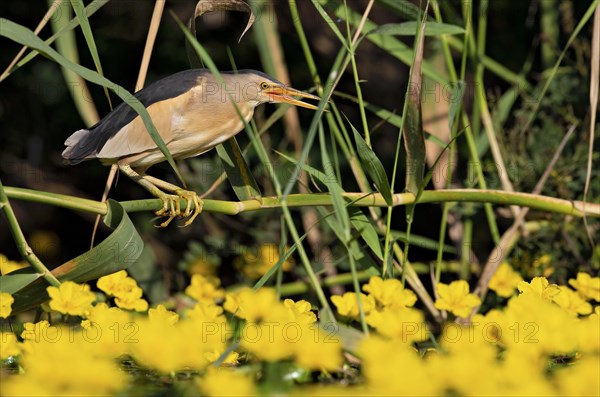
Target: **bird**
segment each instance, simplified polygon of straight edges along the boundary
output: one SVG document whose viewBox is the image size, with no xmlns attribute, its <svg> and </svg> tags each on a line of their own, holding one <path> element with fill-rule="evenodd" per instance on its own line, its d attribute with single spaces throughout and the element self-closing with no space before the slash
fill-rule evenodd
<svg viewBox="0 0 600 397">
<path fill-rule="evenodd" d="M 158 132 L 175 160 L 199 156 L 239 133 L 252 118 L 255 108 L 264 103 L 283 103 L 316 110 L 317 106 L 297 98 L 310 99 L 320 101 L 319 97 L 290 87 L 260 71 L 244 70 L 221 72 L 218 79 L 209 69 L 189 69 L 163 78 L 138 91 L 134 96 L 145 106 Z M 162 208 L 156 212 L 156 216 L 168 218 L 160 226 L 165 227 L 176 217 L 187 218 L 183 226 L 189 226 L 202 211 L 203 202 L 197 193 L 146 174 L 148 168 L 167 159 L 151 138 L 139 114 L 124 101 L 92 127 L 76 131 L 66 139 L 62 156 L 66 164 L 75 165 L 85 160 L 99 159 L 103 165 L 117 165 L 118 169 L 163 202 Z M 180 202 L 182 198 L 186 203 L 185 212 L 181 211 Z"/>
</svg>

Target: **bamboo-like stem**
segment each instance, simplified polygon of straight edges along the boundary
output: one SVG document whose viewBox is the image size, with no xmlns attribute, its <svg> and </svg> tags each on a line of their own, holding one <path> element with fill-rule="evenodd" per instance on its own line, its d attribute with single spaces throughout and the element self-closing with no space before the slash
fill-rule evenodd
<svg viewBox="0 0 600 397">
<path fill-rule="evenodd" d="M 37 272 L 41 274 L 48 283 L 53 286 L 60 286 L 60 282 L 46 267 L 33 251 L 27 242 L 16 217 L 8 198 L 8 196 L 0 180 L 0 206 L 6 217 L 8 224 L 10 230 L 18 250 L 21 255 Z"/>
<path fill-rule="evenodd" d="M 467 189 L 446 189 L 448 190 L 423 191 L 418 203 L 469 202 L 502 205 L 516 205 L 538 210 L 580 217 L 587 216 L 600 218 L 600 203 L 594 203 L 556 198 L 528 193 L 516 192 L 507 192 L 499 190 Z M 8 198 L 35 202 L 104 215 L 108 212 L 106 205 L 101 202 L 53 193 L 13 187 L 5 187 L 4 189 Z M 283 207 L 281 198 L 270 196 L 257 200 L 247 200 L 238 202 L 219 200 L 204 199 L 203 211 L 228 215 L 235 215 L 246 212 Z M 285 202 L 286 207 L 323 206 L 333 206 L 333 200 L 332 195 L 325 193 L 311 194 L 291 194 L 286 197 Z M 342 197 L 348 202 L 348 206 L 365 207 L 389 207 L 380 193 L 342 193 Z M 153 211 L 161 209 L 163 204 L 160 199 L 146 199 L 120 202 L 128 213 L 134 212 Z M 398 193 L 393 195 L 393 206 L 403 206 L 415 203 L 415 196 L 410 193 Z M 182 210 L 185 209 L 186 200 L 181 200 Z"/>
<path fill-rule="evenodd" d="M 148 68 L 152 53 L 152 52 L 160 24 L 166 0 L 156 0 L 150 24 L 141 64 L 135 88 L 135 92 L 141 90 L 144 86 Z"/>
</svg>

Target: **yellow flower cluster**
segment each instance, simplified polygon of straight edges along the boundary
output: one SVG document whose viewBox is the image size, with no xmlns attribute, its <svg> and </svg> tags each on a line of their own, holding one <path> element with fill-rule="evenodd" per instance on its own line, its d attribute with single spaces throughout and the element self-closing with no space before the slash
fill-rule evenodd
<svg viewBox="0 0 600 397">
<path fill-rule="evenodd" d="M 440 347 L 419 352 L 409 345 L 401 344 L 383 327 L 360 343 L 357 351 L 362 361 L 362 372 L 365 382 L 349 393 L 356 395 L 502 395 L 511 396 L 600 395 L 600 306 L 596 306 L 593 313 L 589 300 L 595 300 L 597 288 L 600 278 L 581 273 L 568 282 L 577 290 L 552 284 L 542 276 L 525 283 L 505 269 L 500 279 L 509 281 L 496 283 L 499 294 L 511 296 L 517 286 L 520 293 L 510 298 L 504 310 L 494 309 L 484 315 L 475 315 L 469 325 L 462 325 L 452 322 L 447 323 L 436 340 Z M 467 282 L 455 282 L 437 289 L 440 296 L 435 307 L 446 309 L 461 317 L 467 317 L 479 302 L 469 291 Z M 339 395 L 350 391 L 345 388 L 336 386 L 318 389 L 319 393 L 325 395 Z M 572 363 L 561 368 L 549 366 L 557 357 Z M 350 298 L 346 303 L 344 299 L 336 299 L 344 313 L 351 313 L 348 308 Z M 395 319 L 385 319 L 386 326 L 391 327 Z M 404 316 L 405 324 L 409 324 L 409 316 Z"/>
<path fill-rule="evenodd" d="M 218 287 L 220 287 L 220 281 L 218 278 L 210 276 L 203 276 L 199 274 L 194 274 L 191 279 L 191 284 L 186 288 L 185 293 L 199 302 L 203 302 L 214 303 L 220 301 L 224 296 L 224 291 Z"/>
<path fill-rule="evenodd" d="M 107 357 L 100 344 L 90 343 L 89 336 L 82 332 L 66 327 L 45 327 L 52 328 L 52 332 L 41 331 L 39 339 L 26 340 L 22 347 L 24 353 L 19 363 L 24 369 L 24 374 L 6 379 L 2 381 L 2 394 L 6 396 L 49 396 L 66 395 L 70 396 L 81 395 L 105 395 L 114 393 L 124 388 L 128 378 L 120 369 L 117 362 L 111 357 Z"/>
<path fill-rule="evenodd" d="M 58 287 L 48 287 L 47 292 L 51 299 L 49 305 L 52 310 L 65 314 L 75 316 L 82 316 L 90 309 L 92 304 L 96 299 L 95 294 L 90 290 L 90 286 L 86 284 L 78 284 L 67 280 Z"/>
<path fill-rule="evenodd" d="M 138 285 L 135 279 L 129 277 L 125 269 L 107 276 L 101 277 L 97 282 L 97 287 L 109 296 L 115 297 L 115 304 L 122 309 L 133 310 L 140 312 L 148 311 L 148 302 L 142 298 L 143 292 L 141 288 Z"/>
<path fill-rule="evenodd" d="M 479 297 L 469 292 L 469 286 L 467 282 L 463 280 L 459 280 L 453 282 L 448 285 L 443 283 L 438 283 L 437 290 L 439 297 L 435 303 L 435 307 L 441 310 L 445 310 L 449 311 L 458 317 L 468 317 L 475 308 L 481 304 L 481 301 Z"/>
<path fill-rule="evenodd" d="M 258 359 L 270 362 L 286 360 L 294 360 L 298 366 L 308 369 L 317 369 L 334 370 L 340 367 L 342 363 L 341 345 L 337 337 L 328 334 L 316 325 L 316 315 L 311 312 L 311 304 L 305 301 L 294 302 L 288 299 L 281 303 L 273 289 L 265 288 L 255 291 L 249 288 L 245 288 L 226 295 L 224 309 L 245 321 L 241 331 L 241 347 Z"/>
<path fill-rule="evenodd" d="M 310 303 L 306 301 L 281 300 L 275 290 L 243 288 L 226 294 L 214 279 L 194 278 L 185 292 L 196 300 L 174 313 L 161 304 L 142 313 L 94 302 L 96 297 L 87 286 L 68 282 L 49 288 L 51 310 L 81 318 L 81 323 L 68 325 L 45 320 L 24 324 L 20 335 L 7 331 L 0 333 L 0 361 L 18 363 L 20 374 L 2 375 L 1 395 L 125 395 L 134 379 L 120 367 L 120 360 L 134 361 L 137 365 L 174 382 L 176 372 L 183 371 L 196 377 L 188 386 L 205 396 L 233 395 L 254 395 L 264 390 L 257 380 L 268 376 L 267 369 L 277 365 L 293 365 L 307 370 L 344 375 L 353 369 L 344 366 L 341 341 L 343 333 L 331 332 L 330 324 L 318 324 Z M 528 282 L 513 277 L 510 283 L 498 283 L 510 296 L 505 307 L 474 316 L 467 326 L 448 321 L 435 334 L 425 326 L 424 313 L 414 308 L 417 297 L 398 280 L 373 277 L 363 286 L 361 296 L 351 293 L 331 298 L 341 315 L 354 321 L 360 318 L 359 301 L 372 334 L 353 341 L 349 351 L 360 360 L 360 377 L 350 389 L 342 381 L 319 389 L 299 388 L 301 394 L 344 395 L 549 395 L 598 395 L 600 388 L 600 306 L 595 305 L 600 278 L 580 273 L 567 286 L 551 284 L 546 278 L 538 277 Z M 480 303 L 463 280 L 439 285 L 436 306 L 464 318 Z M 119 273 L 97 282 L 105 293 L 117 297 L 132 290 L 127 274 Z M 0 314 L 4 317 L 11 315 L 12 295 L 0 292 Z"/>
<path fill-rule="evenodd" d="M 356 293 L 348 292 L 340 296 L 333 296 L 332 301 L 341 316 L 357 319 L 360 313 L 359 308 L 359 301 L 367 323 L 382 335 L 404 343 L 411 343 L 428 339 L 428 333 L 424 316 L 420 311 L 412 308 L 417 298 L 413 291 L 404 288 L 401 282 L 396 279 L 385 279 L 375 276 L 370 278 L 369 282 L 363 286 L 362 290 L 368 293 L 367 295 L 361 293 L 359 297 Z"/>
<path fill-rule="evenodd" d="M 499 296 L 507 298 L 513 295 L 519 283 L 523 281 L 521 275 L 513 269 L 509 263 L 503 262 L 499 267 L 494 275 L 491 279 L 489 285 L 489 289 L 493 290 Z"/>
</svg>

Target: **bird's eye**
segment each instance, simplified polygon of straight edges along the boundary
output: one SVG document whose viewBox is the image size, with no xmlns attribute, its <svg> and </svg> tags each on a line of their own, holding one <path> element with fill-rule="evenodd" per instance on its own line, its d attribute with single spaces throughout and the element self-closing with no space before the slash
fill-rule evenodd
<svg viewBox="0 0 600 397">
<path fill-rule="evenodd" d="M 261 82 L 261 89 L 265 90 L 269 88 L 269 84 L 267 82 L 263 82 L 262 84 Z"/>
</svg>

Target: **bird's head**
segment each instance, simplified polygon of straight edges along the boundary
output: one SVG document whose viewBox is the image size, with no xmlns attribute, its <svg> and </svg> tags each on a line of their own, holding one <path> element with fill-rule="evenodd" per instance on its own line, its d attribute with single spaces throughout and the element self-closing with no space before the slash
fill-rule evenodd
<svg viewBox="0 0 600 397">
<path fill-rule="evenodd" d="M 295 98 L 305 98 L 320 101 L 319 97 L 290 87 L 276 80 L 261 72 L 253 71 L 240 71 L 238 75 L 244 85 L 244 95 L 246 100 L 252 103 L 256 106 L 263 103 L 284 103 L 309 109 L 316 110 L 318 106 L 304 102 L 300 99 Z"/>
</svg>

